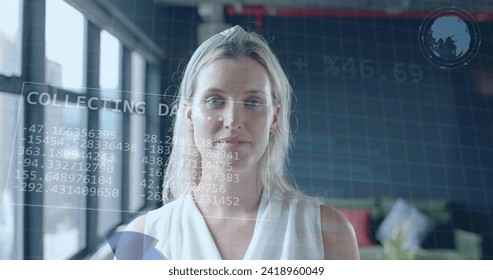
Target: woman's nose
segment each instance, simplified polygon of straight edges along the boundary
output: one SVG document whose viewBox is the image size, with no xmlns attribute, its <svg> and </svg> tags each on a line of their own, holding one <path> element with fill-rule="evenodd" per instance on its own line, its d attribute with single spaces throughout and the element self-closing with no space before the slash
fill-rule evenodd
<svg viewBox="0 0 493 280">
<path fill-rule="evenodd" d="M 229 102 L 225 109 L 224 108 L 223 121 L 224 128 L 229 129 L 241 129 L 243 120 L 242 121 L 241 107 L 242 109 L 240 102 Z"/>
</svg>

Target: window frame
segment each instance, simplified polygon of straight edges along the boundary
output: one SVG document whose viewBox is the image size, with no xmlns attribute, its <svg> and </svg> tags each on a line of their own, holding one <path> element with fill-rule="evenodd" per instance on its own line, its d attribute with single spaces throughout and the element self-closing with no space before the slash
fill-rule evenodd
<svg viewBox="0 0 493 280">
<path fill-rule="evenodd" d="M 23 82 L 32 82 L 45 83 L 45 35 L 46 27 L 45 22 L 46 0 L 21 0 L 21 24 L 20 29 L 22 41 L 21 70 L 20 76 L 7 76 L 0 74 L 0 91 L 11 94 L 22 95 Z M 44 219 L 43 210 L 43 194 L 24 192 L 23 197 L 24 201 L 21 206 L 23 210 L 22 225 L 16 226 L 16 232 L 21 226 L 24 232 L 20 243 L 23 248 L 22 259 L 43 259 L 43 223 Z M 101 32 L 103 28 L 93 23 L 93 17 L 69 1 L 65 1 L 75 9 L 79 10 L 84 17 L 85 27 L 84 33 L 83 70 L 84 77 L 83 82 L 86 90 L 82 92 L 77 92 L 57 87 L 57 90 L 79 95 L 87 95 L 94 91 L 86 89 L 99 89 L 100 48 Z M 85 234 L 86 246 L 68 259 L 82 259 L 87 258 L 105 244 L 107 240 L 97 235 L 97 223 L 98 213 L 97 196 L 88 196 L 85 210 L 86 222 Z M 160 68 L 156 61 L 150 62 L 147 56 L 143 56 L 145 61 L 144 86 L 146 92 L 159 92 L 161 85 Z M 122 49 L 120 64 L 121 92 L 129 92 L 131 88 L 130 80 L 131 66 L 131 50 L 116 35 Z M 128 165 L 121 168 L 122 184 L 122 199 L 121 220 L 122 224 L 128 223 L 140 213 L 129 213 L 128 180 Z M 32 111 L 25 105 L 23 109 L 24 124 L 44 123 L 44 110 L 39 108 Z M 162 123 L 159 118 L 152 119 L 152 115 L 146 112 L 145 119 L 146 126 L 145 133 L 159 134 L 162 129 Z M 99 129 L 98 116 L 97 112 L 93 114 L 88 114 L 87 125 L 90 129 Z M 144 196 L 144 206 L 137 211 L 142 212 L 161 206 L 159 201 L 148 201 Z M 130 141 L 130 129 L 129 125 L 122 125 L 122 142 Z M 28 169 L 38 172 L 43 176 L 43 171 L 41 167 L 29 167 Z M 121 224 L 110 230 L 107 234 L 113 233 Z M 154 99 L 146 94 L 146 102 Z M 123 124 L 127 123 L 125 118 L 126 113 L 123 117 Z M 22 160 L 29 156 L 18 156 Z M 125 153 L 121 152 L 124 160 Z M 146 171 L 149 166 L 145 166 Z"/>
</svg>

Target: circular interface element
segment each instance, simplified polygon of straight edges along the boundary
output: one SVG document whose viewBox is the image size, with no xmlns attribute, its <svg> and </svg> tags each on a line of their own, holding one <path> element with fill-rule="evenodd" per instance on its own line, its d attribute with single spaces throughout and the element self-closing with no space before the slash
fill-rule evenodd
<svg viewBox="0 0 493 280">
<path fill-rule="evenodd" d="M 420 48 L 424 56 L 433 64 L 443 69 L 454 69 L 468 64 L 475 56 L 479 48 L 481 41 L 481 37 L 479 27 L 476 21 L 472 15 L 466 11 L 457 7 L 450 6 L 437 9 L 427 15 L 420 26 L 419 33 L 419 42 Z"/>
</svg>

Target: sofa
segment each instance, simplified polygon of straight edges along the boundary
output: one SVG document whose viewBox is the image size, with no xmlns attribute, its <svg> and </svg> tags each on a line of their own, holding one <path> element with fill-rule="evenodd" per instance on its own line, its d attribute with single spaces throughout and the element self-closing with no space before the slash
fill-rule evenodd
<svg viewBox="0 0 493 280">
<path fill-rule="evenodd" d="M 450 202 L 445 199 L 435 199 L 405 200 L 401 198 L 390 197 L 370 198 L 338 198 L 318 197 L 324 204 L 335 207 L 343 213 L 353 225 L 357 238 L 361 259 L 366 260 L 391 259 L 398 259 L 467 260 L 482 259 L 482 237 L 478 234 L 454 227 L 454 217 Z M 404 220 L 405 215 L 419 218 L 406 228 Z M 394 226 L 400 223 L 400 227 Z M 400 205 L 400 215 L 398 210 Z"/>
</svg>

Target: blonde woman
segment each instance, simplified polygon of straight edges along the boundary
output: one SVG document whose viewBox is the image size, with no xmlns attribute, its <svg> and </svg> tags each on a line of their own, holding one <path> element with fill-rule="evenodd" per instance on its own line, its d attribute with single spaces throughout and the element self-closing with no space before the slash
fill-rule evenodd
<svg viewBox="0 0 493 280">
<path fill-rule="evenodd" d="M 287 157 L 291 139 L 289 121 L 290 116 L 291 88 L 283 69 L 263 38 L 254 33 L 246 32 L 238 25 L 210 38 L 196 50 L 186 68 L 176 100 L 178 104 L 178 113 L 174 123 L 172 152 L 167 163 L 167 171 L 164 180 L 164 206 L 136 219 L 128 226 L 127 231 L 142 233 L 156 239 L 155 249 L 166 259 L 358 259 L 359 255 L 353 230 L 347 219 L 338 211 L 302 194 L 286 178 Z"/>
</svg>

